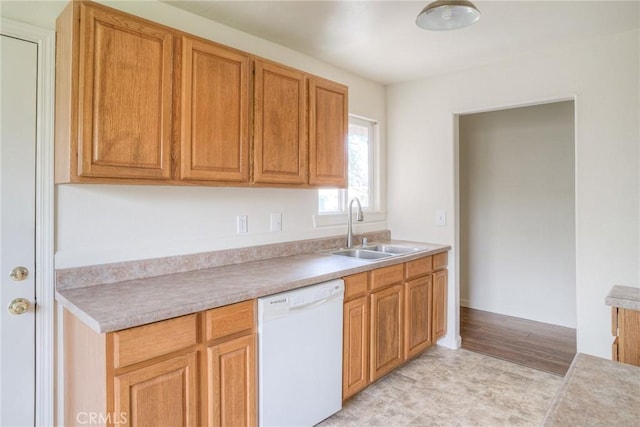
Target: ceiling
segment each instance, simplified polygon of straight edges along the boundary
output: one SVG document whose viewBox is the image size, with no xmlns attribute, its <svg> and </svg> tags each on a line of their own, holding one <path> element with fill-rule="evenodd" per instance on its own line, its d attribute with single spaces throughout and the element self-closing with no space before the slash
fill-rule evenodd
<svg viewBox="0 0 640 427">
<path fill-rule="evenodd" d="M 428 1 L 305 1 L 222 1 L 164 0 L 164 2 L 242 31 L 287 47 L 383 84 L 396 83 L 483 65 L 526 52 L 594 37 L 640 28 L 640 1 L 516 1 L 474 1 L 481 12 L 481 19 L 471 27 L 453 31 L 433 32 L 420 29 L 415 24 L 415 18 Z"/>
</svg>

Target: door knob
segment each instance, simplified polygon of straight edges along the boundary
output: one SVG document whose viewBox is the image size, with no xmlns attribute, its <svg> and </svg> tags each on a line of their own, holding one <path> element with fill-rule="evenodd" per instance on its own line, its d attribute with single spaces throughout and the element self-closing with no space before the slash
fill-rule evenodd
<svg viewBox="0 0 640 427">
<path fill-rule="evenodd" d="M 26 279 L 28 275 L 29 272 L 27 268 L 20 266 L 13 268 L 10 274 L 11 279 L 15 281 L 22 281 Z"/>
<path fill-rule="evenodd" d="M 26 299 L 22 298 L 15 298 L 11 303 L 8 308 L 8 311 L 12 314 L 16 315 L 20 315 L 24 313 L 28 310 L 30 306 L 30 302 Z"/>
</svg>

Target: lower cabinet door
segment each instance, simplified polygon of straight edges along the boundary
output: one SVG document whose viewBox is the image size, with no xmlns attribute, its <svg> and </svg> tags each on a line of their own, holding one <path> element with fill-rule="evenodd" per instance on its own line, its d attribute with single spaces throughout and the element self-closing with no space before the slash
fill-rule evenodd
<svg viewBox="0 0 640 427">
<path fill-rule="evenodd" d="M 402 283 L 371 294 L 371 338 L 370 349 L 371 353 L 370 378 L 373 382 L 391 371 L 404 361 L 403 348 L 403 288 Z"/>
<path fill-rule="evenodd" d="M 431 345 L 433 341 L 432 336 L 432 285 L 431 274 L 405 283 L 405 329 L 404 350 L 405 358 L 408 359 L 417 355 Z"/>
<path fill-rule="evenodd" d="M 617 348 L 618 352 L 618 361 L 623 363 L 640 366 L 640 311 L 630 309 L 618 308 L 618 344 Z"/>
<path fill-rule="evenodd" d="M 256 378 L 257 368 L 256 347 L 257 334 L 252 334 L 209 347 L 208 352 L 208 368 L 209 372 L 208 385 L 208 410 L 210 426 L 255 426 L 257 422 L 256 409 L 257 382 Z"/>
<path fill-rule="evenodd" d="M 433 273 L 433 339 L 436 340 L 446 334 L 446 321 L 447 299 L 447 286 L 448 270 L 441 270 Z"/>
<path fill-rule="evenodd" d="M 343 400 L 351 396 L 361 390 L 368 385 L 369 345 L 369 323 L 368 296 L 363 297 L 350 301 L 344 304 L 343 320 Z"/>
<path fill-rule="evenodd" d="M 198 425 L 198 396 L 197 373 L 197 357 L 195 352 L 149 365 L 114 377 L 114 411 L 111 415 L 116 420 L 115 424 L 130 426 L 147 426 L 151 427 L 162 426 L 191 426 Z"/>
</svg>

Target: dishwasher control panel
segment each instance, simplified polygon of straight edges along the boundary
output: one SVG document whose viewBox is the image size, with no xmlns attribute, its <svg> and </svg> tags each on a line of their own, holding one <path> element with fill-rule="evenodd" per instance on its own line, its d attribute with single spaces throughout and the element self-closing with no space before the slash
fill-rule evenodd
<svg viewBox="0 0 640 427">
<path fill-rule="evenodd" d="M 298 306 L 310 304 L 323 300 L 327 299 L 335 295 L 338 295 L 344 292 L 344 283 L 338 283 L 333 286 L 329 288 L 322 288 L 317 290 L 317 292 L 304 295 L 292 295 L 289 299 L 289 307 L 293 308 Z"/>
<path fill-rule="evenodd" d="M 265 297 L 258 299 L 258 305 L 259 315 L 263 315 L 266 320 L 281 317 L 287 314 L 290 310 L 299 309 L 316 304 L 320 304 L 324 302 L 338 297 L 342 298 L 344 293 L 344 281 L 340 279 L 330 281 Z"/>
</svg>

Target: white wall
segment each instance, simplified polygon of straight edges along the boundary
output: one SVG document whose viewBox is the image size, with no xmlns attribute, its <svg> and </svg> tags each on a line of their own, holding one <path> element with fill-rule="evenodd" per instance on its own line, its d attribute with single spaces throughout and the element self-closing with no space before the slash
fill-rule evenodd
<svg viewBox="0 0 640 427">
<path fill-rule="evenodd" d="M 333 235 L 346 233 L 346 225 L 314 229 L 312 217 L 317 208 L 317 190 L 272 189 L 188 188 L 145 186 L 88 185 L 58 185 L 57 190 L 56 223 L 56 268 L 60 268 L 134 259 L 139 259 Z M 385 90 L 383 86 L 338 69 L 302 54 L 156 1 L 100 2 L 136 15 L 343 83 L 349 86 L 349 113 L 375 119 L 380 123 L 381 143 L 384 148 L 385 122 Z M 2 2 L 1 15 L 46 28 L 55 28 L 55 20 L 66 3 L 55 1 L 33 2 Z M 283 214 L 283 233 L 268 233 L 269 216 L 271 212 Z M 241 214 L 249 214 L 249 234 L 237 236 L 235 217 Z M 355 232 L 386 229 L 386 222 L 355 224 Z"/>
<path fill-rule="evenodd" d="M 612 284 L 639 285 L 639 125 L 640 104 L 639 69 L 640 35 L 637 30 L 566 46 L 559 46 L 542 51 L 526 54 L 492 65 L 443 76 L 391 86 L 387 89 L 388 153 L 388 183 L 389 225 L 395 237 L 454 244 L 451 260 L 448 321 L 451 329 L 443 343 L 454 347 L 459 339 L 459 302 L 456 216 L 457 202 L 457 114 L 484 111 L 556 100 L 576 99 L 576 271 L 577 341 L 578 351 L 604 357 L 610 357 L 610 312 L 603 302 Z M 437 208 L 445 208 L 450 215 L 447 227 L 434 226 L 433 215 Z M 409 183 L 421 191 L 407 191 Z"/>
<path fill-rule="evenodd" d="M 575 271 L 574 102 L 555 103 L 459 116 L 460 224 L 460 298 L 461 306 L 574 328 L 576 324 Z"/>
</svg>

